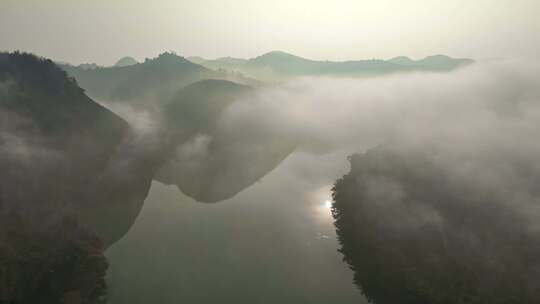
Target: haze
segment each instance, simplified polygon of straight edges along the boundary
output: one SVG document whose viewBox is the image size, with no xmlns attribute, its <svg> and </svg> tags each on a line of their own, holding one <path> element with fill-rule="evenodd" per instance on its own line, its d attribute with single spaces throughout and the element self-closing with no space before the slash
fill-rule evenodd
<svg viewBox="0 0 540 304">
<path fill-rule="evenodd" d="M 140 60 L 171 49 L 184 56 L 198 55 L 210 58 L 228 56 L 251 58 L 271 50 L 284 50 L 307 58 L 337 60 L 373 58 L 388 58 L 401 55 L 417 58 L 442 53 L 458 57 L 485 59 L 496 57 L 537 57 L 540 49 L 540 21 L 537 17 L 540 2 L 533 0 L 469 1 L 465 0 L 447 1 L 434 0 L 388 1 L 337 0 L 333 1 L 241 0 L 160 1 L 128 0 L 109 1 L 55 0 L 46 1 L 34 0 L 2 0 L 0 7 L 0 45 L 3 50 L 21 50 L 33 52 L 52 59 L 76 63 L 95 62 L 103 65 L 112 64 L 119 58 L 128 55 Z"/>
<path fill-rule="evenodd" d="M 412 1 L 205 0 L 193 1 L 93 0 L 0 0 L 0 299 L 0 304 L 246 303 L 351 304 L 473 304 L 540 303 L 540 54 L 539 0 Z"/>
</svg>

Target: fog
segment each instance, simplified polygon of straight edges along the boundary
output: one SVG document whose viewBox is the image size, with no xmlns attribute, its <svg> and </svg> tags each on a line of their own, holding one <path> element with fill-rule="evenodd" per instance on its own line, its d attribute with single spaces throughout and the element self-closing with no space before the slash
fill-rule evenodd
<svg viewBox="0 0 540 304">
<path fill-rule="evenodd" d="M 259 90 L 256 97 L 239 101 L 227 109 L 220 122 L 223 129 L 236 131 L 245 130 L 257 134 L 276 134 L 283 138 L 291 137 L 300 141 L 302 149 L 322 152 L 329 150 L 358 145 L 368 147 L 391 141 L 425 144 L 429 141 L 447 141 L 448 137 L 462 141 L 461 147 L 476 137 L 491 133 L 491 137 L 500 135 L 494 129 L 509 127 L 513 130 L 536 123 L 535 114 L 537 107 L 535 100 L 539 95 L 537 75 L 539 70 L 538 65 L 522 62 L 496 61 L 488 63 L 480 63 L 449 73 L 430 73 L 402 74 L 378 78 L 358 79 L 305 78 L 276 87 Z"/>
<path fill-rule="evenodd" d="M 376 1 L 240 0 L 158 1 L 134 0 L 0 0 L 0 303 L 112 303 L 122 303 L 383 304 L 473 304 L 540 303 L 540 24 L 538 0 L 382 0 Z"/>
<path fill-rule="evenodd" d="M 37 88 L 28 104 L 6 103 L 0 111 L 0 160 L 4 170 L 0 206 L 8 219 L 7 207 L 24 211 L 29 222 L 63 229 L 63 216 L 71 213 L 104 242 L 110 266 L 108 275 L 110 303 L 248 301 L 252 303 L 298 302 L 315 303 L 355 303 L 366 301 L 355 285 L 364 286 L 363 262 L 347 248 L 361 244 L 365 224 L 376 223 L 373 235 L 398 241 L 396 247 L 388 247 L 384 241 L 369 252 L 378 258 L 387 248 L 397 248 L 409 255 L 407 261 L 424 260 L 424 252 L 409 252 L 408 240 L 443 244 L 444 252 L 467 265 L 482 265 L 475 275 L 482 279 L 495 272 L 503 279 L 480 280 L 482 284 L 468 284 L 472 288 L 507 291 L 500 284 L 518 282 L 526 299 L 536 299 L 537 263 L 535 259 L 540 247 L 539 165 L 540 145 L 537 139 L 540 126 L 540 66 L 529 62 L 502 60 L 476 63 L 447 73 L 403 73 L 371 78 L 300 78 L 249 89 L 219 80 L 199 82 L 194 94 L 175 100 L 179 115 L 169 115 L 164 103 L 100 101 L 103 105 L 125 119 L 131 126 L 92 102 L 51 63 L 25 57 L 58 76 L 61 81 L 42 84 L 39 79 L 21 77 L 16 86 L 8 80 L 0 82 L 0 95 L 13 102 L 26 85 Z M 182 178 L 178 187 L 164 186 L 156 172 L 161 168 L 171 170 Z M 338 224 L 338 240 L 334 231 L 334 217 L 325 203 L 340 195 L 339 189 L 352 195 L 332 208 Z M 73 100 L 89 106 L 93 114 L 67 106 Z M 352 221 L 354 230 L 339 230 L 339 220 Z M 57 108 L 32 102 L 54 100 L 64 102 Z M 193 199 L 209 194 L 212 205 L 200 204 Z M 422 265 L 419 269 L 445 276 L 445 272 Z M 105 273 L 106 265 L 99 261 L 97 282 Z M 386 274 L 399 273 L 399 268 L 382 268 Z M 109 119 L 105 128 L 96 127 L 101 118 Z M 346 185 L 331 192 L 336 179 Z M 353 272 L 342 262 L 340 247 Z M 370 300 L 380 296 L 363 290 Z M 352 167 L 350 174 L 348 157 L 353 154 Z M 59 119 L 58 108 L 67 112 Z M 17 230 L 17 223 L 7 227 Z M 441 260 L 437 267 L 448 265 Z"/>
<path fill-rule="evenodd" d="M 539 209 L 536 183 L 539 179 L 540 146 L 538 142 L 540 82 L 538 65 L 517 61 L 494 61 L 480 63 L 449 73 L 402 74 L 370 79 L 304 78 L 261 89 L 229 106 L 217 121 L 218 136 L 232 134 L 249 142 L 266 138 L 265 146 L 292 141 L 298 143 L 295 152 L 257 183 L 230 199 L 215 205 L 200 205 L 174 188 L 154 183 L 141 214 L 128 235 L 107 252 L 112 266 L 109 275 L 112 303 L 162 301 L 212 302 L 218 300 L 230 302 L 248 299 L 252 303 L 298 302 L 321 303 L 358 303 L 364 301 L 352 283 L 352 274 L 342 262 L 326 201 L 331 199 L 331 186 L 350 168 L 346 157 L 381 145 L 395 151 L 396 159 L 410 160 L 419 174 L 435 165 L 441 174 L 418 185 L 451 201 L 454 207 L 446 208 L 428 203 L 404 206 L 402 201 L 412 190 L 400 182 L 401 175 L 394 162 L 378 163 L 373 159 L 373 167 L 388 171 L 386 180 L 373 175 L 367 193 L 374 205 L 367 212 L 389 230 L 407 236 L 420 234 L 426 225 L 443 225 L 448 238 L 462 240 L 463 247 L 471 245 L 480 257 L 488 259 L 490 250 L 499 250 L 499 245 L 483 238 L 478 227 L 484 226 L 493 233 L 513 238 L 525 235 L 533 251 L 539 243 Z M 215 138 L 199 133 L 193 140 L 181 148 L 185 161 L 205 159 L 208 145 Z M 459 216 L 473 223 L 465 225 L 469 241 L 463 241 L 462 226 L 454 224 L 456 207 L 460 210 Z M 508 280 L 534 277 L 534 273 L 519 273 L 517 277 L 508 276 Z M 232 144 L 232 150 L 243 156 L 245 146 Z M 452 186 L 439 188 L 439 178 L 445 178 Z M 528 267 L 535 267 L 515 251 L 516 257 Z M 426 156 L 430 164 L 414 160 Z M 461 254 L 459 245 L 450 250 Z M 489 192 L 491 200 L 481 199 Z M 212 294 L 200 291 L 212 289 Z M 247 160 L 246 165 L 257 166 Z"/>
<path fill-rule="evenodd" d="M 304 78 L 269 87 L 259 89 L 235 101 L 218 116 L 214 134 L 198 133 L 177 149 L 177 160 L 183 161 L 183 168 L 198 168 L 217 158 L 224 164 L 233 165 L 233 173 L 244 170 L 267 172 L 269 167 L 263 160 L 270 157 L 274 147 L 289 146 L 284 143 L 294 143 L 295 150 L 318 155 L 338 151 L 353 154 L 381 144 L 399 145 L 422 150 L 437 150 L 440 161 L 453 170 L 458 170 L 462 167 L 464 158 L 475 157 L 484 162 L 501 158 L 528 157 L 527 161 L 534 161 L 539 147 L 535 140 L 540 121 L 537 101 L 540 94 L 537 65 L 516 61 L 493 61 L 485 63 L 480 63 L 448 73 L 427 73 L 405 74 L 375 78 L 355 79 L 333 78 Z M 224 153 L 219 155 L 209 155 L 208 146 L 219 141 L 226 142 L 226 148 L 212 153 Z M 226 188 L 236 179 L 223 179 L 213 186 Z M 338 165 L 346 162 L 345 158 L 337 160 Z M 333 165 L 326 163 L 318 165 L 326 168 Z"/>
</svg>

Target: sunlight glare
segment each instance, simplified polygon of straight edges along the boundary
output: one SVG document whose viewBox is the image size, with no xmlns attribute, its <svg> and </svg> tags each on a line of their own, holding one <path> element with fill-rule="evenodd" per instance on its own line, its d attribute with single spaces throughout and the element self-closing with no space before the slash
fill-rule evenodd
<svg viewBox="0 0 540 304">
<path fill-rule="evenodd" d="M 332 207 L 332 202 L 328 200 L 327 199 L 324 203 L 325 207 L 329 209 L 333 208 Z"/>
</svg>

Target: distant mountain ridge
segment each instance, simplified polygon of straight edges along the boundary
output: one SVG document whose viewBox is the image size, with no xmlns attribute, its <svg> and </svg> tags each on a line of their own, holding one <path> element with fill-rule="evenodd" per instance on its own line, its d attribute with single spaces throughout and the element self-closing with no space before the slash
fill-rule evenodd
<svg viewBox="0 0 540 304">
<path fill-rule="evenodd" d="M 231 57 L 223 57 L 211 60 L 208 60 L 202 57 L 196 56 L 191 56 L 193 57 L 188 57 L 187 59 L 197 64 L 200 64 L 209 68 L 214 69 L 234 67 L 234 66 L 239 65 L 245 64 L 247 61 L 246 59 Z"/>
<path fill-rule="evenodd" d="M 147 59 L 141 63 L 130 57 L 123 57 L 112 67 L 103 67 L 92 64 L 75 66 L 67 64 L 59 64 L 70 76 L 74 77 L 89 96 L 97 100 L 118 101 L 128 101 L 136 103 L 154 103 L 158 101 L 166 101 L 179 89 L 195 82 L 206 79 L 222 79 L 257 87 L 264 82 L 278 82 L 294 77 L 309 76 L 366 77 L 405 72 L 446 72 L 473 63 L 472 59 L 454 58 L 443 55 L 436 55 L 417 60 L 413 60 L 405 56 L 401 56 L 386 60 L 377 59 L 340 61 L 328 61 L 312 60 L 281 51 L 273 51 L 250 59 L 246 59 L 231 57 L 224 57 L 211 60 L 200 57 L 183 57 L 171 52 L 165 52 L 155 58 Z"/>
<path fill-rule="evenodd" d="M 126 56 L 128 57 L 124 57 L 118 60 L 116 64 L 113 66 L 120 67 L 129 66 L 134 65 L 140 63 L 137 61 L 132 57 Z"/>
<path fill-rule="evenodd" d="M 273 51 L 247 60 L 243 59 L 226 57 L 213 60 L 208 60 L 201 57 L 193 57 L 187 58 L 210 69 L 229 69 L 238 71 L 254 77 L 267 80 L 282 77 L 313 75 L 346 76 L 367 76 L 410 71 L 449 71 L 459 67 L 473 63 L 473 59 L 459 58 L 454 58 L 444 55 L 438 55 L 430 56 L 420 60 L 413 60 L 405 56 L 401 56 L 386 60 L 377 59 L 365 60 L 333 61 L 324 61 L 312 60 L 281 51 Z"/>
</svg>

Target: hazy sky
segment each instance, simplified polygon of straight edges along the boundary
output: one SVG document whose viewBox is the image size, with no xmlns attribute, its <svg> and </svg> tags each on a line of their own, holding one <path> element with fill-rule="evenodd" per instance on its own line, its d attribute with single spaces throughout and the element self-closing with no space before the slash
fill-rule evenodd
<svg viewBox="0 0 540 304">
<path fill-rule="evenodd" d="M 314 59 L 341 59 L 386 58 L 401 55 L 408 55 L 415 58 L 441 53 L 453 56 L 481 59 L 495 57 L 538 57 L 540 50 L 540 0 L 420 0 L 400 1 L 380 0 L 374 1 L 352 0 L 200 0 L 194 1 L 164 0 L 160 1 L 134 0 L 0 0 L 0 49 L 31 51 L 43 56 L 75 63 L 90 62 L 110 64 L 126 54 L 141 59 L 152 57 L 161 52 L 171 50 L 185 56 L 198 55 L 212 58 L 222 56 L 253 57 L 271 50 L 283 50 Z"/>
</svg>

